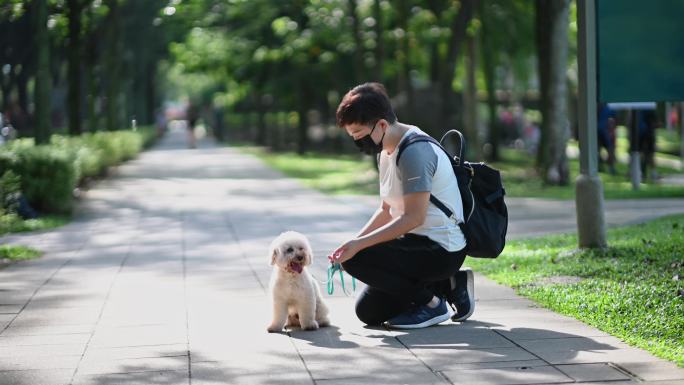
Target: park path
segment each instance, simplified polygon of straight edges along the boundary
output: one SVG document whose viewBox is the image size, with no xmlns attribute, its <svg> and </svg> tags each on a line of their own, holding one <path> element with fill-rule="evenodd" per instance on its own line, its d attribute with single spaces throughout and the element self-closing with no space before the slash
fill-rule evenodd
<svg viewBox="0 0 684 385">
<path fill-rule="evenodd" d="M 317 258 L 311 270 L 319 280 L 325 279 L 326 254 L 358 229 L 374 209 L 375 199 L 324 196 L 270 169 L 254 157 L 230 148 L 222 148 L 205 138 L 197 149 L 186 149 L 183 131 L 171 131 L 153 148 L 119 168 L 112 177 L 97 184 L 82 197 L 74 222 L 56 230 L 38 234 L 5 236 L 0 241 L 25 244 L 46 251 L 41 259 L 14 264 L 0 271 L 0 385 L 129 384 L 497 384 L 586 383 L 684 385 L 684 370 L 577 321 L 551 312 L 476 274 L 477 309 L 468 323 L 450 323 L 409 333 L 362 326 L 353 315 L 353 299 L 342 294 L 337 281 L 335 295 L 326 297 L 332 309 L 332 326 L 313 332 L 265 333 L 271 312 L 266 289 L 271 270 L 266 247 L 279 232 L 292 229 L 309 235 Z M 511 199 L 511 237 L 574 230 L 572 202 Z M 681 200 L 623 202 L 615 215 L 609 202 L 607 218 L 610 223 L 629 223 L 665 213 L 684 211 Z"/>
</svg>

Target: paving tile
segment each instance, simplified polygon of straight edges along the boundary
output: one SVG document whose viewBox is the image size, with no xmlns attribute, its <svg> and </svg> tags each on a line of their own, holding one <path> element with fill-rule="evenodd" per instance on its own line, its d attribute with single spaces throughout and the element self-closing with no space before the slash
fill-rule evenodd
<svg viewBox="0 0 684 385">
<path fill-rule="evenodd" d="M 0 336 L 0 346 L 24 346 L 47 345 L 76 344 L 85 344 L 89 340 L 91 333 L 79 333 L 77 334 L 61 334 L 32 336 Z"/>
<path fill-rule="evenodd" d="M 679 380 L 684 381 L 684 368 L 680 368 L 674 363 L 663 361 L 654 362 L 632 361 L 624 361 L 620 360 L 619 366 L 642 379 L 648 381 Z"/>
<path fill-rule="evenodd" d="M 303 331 L 296 329 L 290 332 L 291 339 L 295 346 L 300 350 L 333 349 L 341 350 L 344 349 L 352 349 L 366 347 L 389 347 L 404 348 L 401 344 L 391 333 L 384 329 L 378 328 L 373 329 L 360 327 L 352 328 L 345 327 L 341 328 L 333 325 L 328 327 L 321 328 L 315 331 Z"/>
<path fill-rule="evenodd" d="M 558 339 L 580 337 L 586 337 L 590 338 L 599 337 L 608 337 L 609 334 L 576 321 L 567 321 L 551 319 L 541 320 L 536 322 L 532 321 L 527 322 L 523 321 L 517 322 L 508 320 L 506 326 L 492 326 L 492 328 L 505 337 L 516 341 L 548 339 L 550 344 L 552 339 Z"/>
<path fill-rule="evenodd" d="M 0 300 L 0 314 L 16 314 L 20 312 L 24 305 L 23 303 L 7 303 Z"/>
<path fill-rule="evenodd" d="M 149 345 L 118 347 L 104 347 L 100 348 L 89 346 L 82 360 L 86 363 L 114 360 L 142 358 L 187 356 L 188 352 L 188 348 L 187 344 L 168 344 L 166 345 Z"/>
<path fill-rule="evenodd" d="M 73 369 L 50 369 L 48 370 L 24 370 L 0 371 L 0 383 L 3 385 L 68 385 L 70 381 L 74 371 Z"/>
<path fill-rule="evenodd" d="M 95 332 L 89 344 L 91 347 L 120 347 L 146 345 L 181 344 L 187 342 L 187 332 L 184 326 L 180 327 L 161 325 L 155 325 L 151 325 L 112 327 L 99 327 Z"/>
<path fill-rule="evenodd" d="M 400 334 L 396 337 L 409 348 L 436 348 L 459 347 L 486 348 L 512 348 L 516 347 L 514 344 L 494 331 L 487 328 L 471 327 L 469 323 L 465 323 L 462 325 L 452 323 L 424 329 L 416 330 L 406 333 Z"/>
<path fill-rule="evenodd" d="M 548 366 L 549 364 L 542 360 L 520 360 L 518 361 L 503 361 L 481 362 L 461 363 L 457 362 L 453 362 L 448 365 L 450 370 L 483 369 L 506 368 L 515 368 L 539 366 Z"/>
<path fill-rule="evenodd" d="M 364 375 L 359 374 L 358 376 L 335 379 L 316 379 L 316 384 L 325 385 L 346 385 L 350 384 L 359 385 L 400 385 L 404 384 L 419 385 L 446 385 L 450 383 L 441 373 L 433 373 L 426 368 L 422 370 L 410 371 L 378 371 Z"/>
<path fill-rule="evenodd" d="M 18 315 L 13 323 L 13 326 L 23 327 L 65 325 L 81 325 L 88 324 L 95 325 L 98 319 L 102 307 L 80 307 L 76 308 L 70 307 L 48 307 L 42 308 L 31 302 L 30 306 L 25 309 Z"/>
<path fill-rule="evenodd" d="M 82 344 L 69 344 L 47 345 L 25 345 L 21 346 L 0 344 L 0 359 L 7 357 L 18 357 L 29 356 L 33 357 L 48 356 L 76 355 L 81 356 L 86 347 L 85 342 Z"/>
<path fill-rule="evenodd" d="M 58 334 L 77 334 L 90 333 L 94 330 L 94 325 L 50 325 L 30 326 L 16 326 L 13 324 L 3 332 L 2 336 L 6 337 L 11 336 L 34 336 Z M 20 323 L 15 324 L 20 325 Z"/>
<path fill-rule="evenodd" d="M 4 329 L 16 316 L 16 314 L 6 314 L 0 313 L 0 331 Z"/>
<path fill-rule="evenodd" d="M 613 366 L 606 363 L 592 363 L 588 364 L 579 364 L 557 365 L 554 367 L 573 379 L 578 382 L 601 381 L 632 380 L 633 379 Z"/>
<path fill-rule="evenodd" d="M 451 369 L 451 365 L 459 365 L 471 363 L 481 363 L 500 362 L 523 361 L 535 360 L 539 358 L 522 349 L 517 347 L 513 348 L 475 348 L 446 347 L 442 348 L 414 348 L 410 351 L 415 355 L 433 370 L 438 371 Z"/>
<path fill-rule="evenodd" d="M 375 347 L 371 348 L 310 350 L 300 351 L 300 353 L 314 379 L 346 378 L 355 377 L 362 373 L 371 373 L 387 371 L 387 368 L 400 367 L 402 372 L 407 373 L 426 370 L 425 364 L 418 359 L 405 349 L 392 347 Z"/>
<path fill-rule="evenodd" d="M 659 359 L 642 350 L 630 347 L 614 337 L 593 337 L 589 338 L 581 337 L 574 337 L 572 338 L 564 338 L 549 340 L 540 340 L 518 341 L 521 346 L 541 358 L 552 364 L 588 363 L 607 362 L 612 362 L 619 365 L 623 362 L 657 362 Z M 548 342 L 553 340 L 553 344 Z"/>
<path fill-rule="evenodd" d="M 248 368 L 248 369 L 237 367 L 234 363 L 222 361 L 223 362 L 205 362 L 193 364 L 191 368 L 193 385 L 243 384 L 266 385 L 287 385 L 296 384 L 298 385 L 315 384 L 300 361 L 299 365 L 294 364 L 284 368 L 273 368 L 269 365 L 260 364 L 260 368 Z"/>
<path fill-rule="evenodd" d="M 187 370 L 180 371 L 150 371 L 125 373 L 90 375 L 77 375 L 71 385 L 147 385 L 154 384 L 177 385 L 187 385 L 189 382 L 189 374 Z"/>
<path fill-rule="evenodd" d="M 84 359 L 80 364 L 78 368 L 78 375 L 85 375 L 119 373 L 148 372 L 177 371 L 181 371 L 188 368 L 188 362 L 187 351 L 178 356 L 160 357 L 128 358 L 121 359 L 97 360 Z"/>
<path fill-rule="evenodd" d="M 61 355 L 49 356 L 43 355 L 39 356 L 31 355 L 13 355 L 0 358 L 0 374 L 2 371 L 17 370 L 50 369 L 76 369 L 81 357 L 78 355 Z"/>
<path fill-rule="evenodd" d="M 528 367 L 506 368 L 481 369 L 473 370 L 447 370 L 442 373 L 455 385 L 463 384 L 464 385 L 504 385 L 527 384 L 566 383 L 574 382 L 573 379 L 568 377 L 558 370 L 551 366 L 532 366 Z"/>
</svg>

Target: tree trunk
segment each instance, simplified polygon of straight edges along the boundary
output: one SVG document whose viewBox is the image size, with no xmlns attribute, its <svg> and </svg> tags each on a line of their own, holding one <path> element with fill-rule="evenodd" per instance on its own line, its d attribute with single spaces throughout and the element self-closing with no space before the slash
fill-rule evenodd
<svg viewBox="0 0 684 385">
<path fill-rule="evenodd" d="M 542 115 L 541 136 L 537 159 L 537 165 L 546 184 L 567 185 L 570 177 L 566 153 L 566 145 L 569 138 L 569 128 L 567 116 L 567 84 L 566 77 L 568 46 L 569 0 L 536 0 L 536 32 L 540 85 L 540 103 Z"/>
<path fill-rule="evenodd" d="M 106 20 L 108 28 L 107 34 L 108 48 L 106 51 L 104 64 L 107 77 L 106 100 L 106 129 L 110 131 L 121 129 L 121 122 L 119 118 L 121 106 L 119 102 L 120 86 L 120 70 L 121 50 L 120 26 L 121 22 L 120 17 L 120 8 L 117 0 L 109 0 L 105 2 L 109 8 L 109 13 Z"/>
<path fill-rule="evenodd" d="M 257 130 L 256 141 L 257 145 L 262 146 L 266 146 L 268 141 L 267 136 L 267 129 L 265 120 L 266 108 L 263 102 L 263 95 L 261 91 L 261 85 L 257 83 L 257 88 L 254 93 L 254 102 L 256 107 L 257 117 Z"/>
<path fill-rule="evenodd" d="M 430 55 L 430 68 L 429 72 L 431 84 L 438 84 L 440 79 L 442 69 L 443 61 L 440 55 L 439 48 L 441 42 L 438 39 L 431 42 L 429 49 Z M 447 6 L 446 2 L 443 0 L 428 0 L 426 5 L 433 14 L 435 18 L 439 20 L 444 16 L 442 14 Z"/>
<path fill-rule="evenodd" d="M 98 115 L 96 112 L 96 101 L 99 97 L 97 83 L 98 79 L 97 75 L 99 68 L 97 64 L 98 58 L 98 43 L 101 39 L 101 29 L 96 27 L 91 27 L 85 34 L 86 38 L 85 42 L 84 59 L 84 63 L 85 69 L 84 73 L 85 93 L 85 119 L 86 125 L 85 130 L 92 132 L 99 130 Z M 89 6 L 86 11 L 86 16 L 89 24 L 93 24 L 93 17 L 92 10 Z"/>
<path fill-rule="evenodd" d="M 156 81 L 156 70 L 157 62 L 150 60 L 147 63 L 145 82 L 145 106 L 147 119 L 142 121 L 145 124 L 154 124 L 156 116 L 155 111 L 157 104 Z"/>
<path fill-rule="evenodd" d="M 464 98 L 464 106 L 465 134 L 469 144 L 467 148 L 468 153 L 466 159 L 480 159 L 481 155 L 481 151 L 478 134 L 479 134 L 479 125 L 478 104 L 476 80 L 477 59 L 476 37 L 468 36 L 466 44 L 468 54 L 465 58 L 466 72 L 466 84 Z"/>
<path fill-rule="evenodd" d="M 350 13 L 352 20 L 352 32 L 355 44 L 355 47 L 353 55 L 353 70 L 354 72 L 353 77 L 355 85 L 360 83 L 364 77 L 363 70 L 364 67 L 363 62 L 363 44 L 360 33 L 360 21 L 357 12 L 357 0 L 348 0 L 349 13 Z"/>
<path fill-rule="evenodd" d="M 399 0 L 398 11 L 398 26 L 403 32 L 403 34 L 399 40 L 399 49 L 396 54 L 399 65 L 398 84 L 399 93 L 405 93 L 406 97 L 406 111 L 409 116 L 413 116 L 414 112 L 414 92 L 410 74 L 410 69 L 409 54 L 410 50 L 408 42 L 408 18 L 409 20 L 410 7 L 407 0 Z"/>
<path fill-rule="evenodd" d="M 383 33 L 382 12 L 380 2 L 380 0 L 375 0 L 373 10 L 374 14 L 374 18 L 376 22 L 375 27 L 376 38 L 375 57 L 375 81 L 383 83 L 384 50 L 385 50 L 384 44 Z"/>
<path fill-rule="evenodd" d="M 479 3 L 480 16 L 482 20 L 481 34 L 482 64 L 485 85 L 487 94 L 488 128 L 488 135 L 489 151 L 486 155 L 489 161 L 500 161 L 499 149 L 500 137 L 500 132 L 496 108 L 496 97 L 495 70 L 496 66 L 495 57 L 495 53 L 492 46 L 492 29 L 487 16 L 487 11 L 484 6 L 484 2 Z"/>
<path fill-rule="evenodd" d="M 67 48 L 68 54 L 68 91 L 67 100 L 69 132 L 70 135 L 79 135 L 82 133 L 81 120 L 81 21 L 82 5 L 80 0 L 66 0 L 68 24 L 68 44 Z"/>
<path fill-rule="evenodd" d="M 33 2 L 35 19 L 34 27 L 35 31 L 34 39 L 37 52 L 36 57 L 36 74 L 34 86 L 35 112 L 34 127 L 35 140 L 36 144 L 43 144 L 49 141 L 51 102 L 50 93 L 51 95 L 50 58 L 50 45 L 47 25 L 48 13 L 46 1 L 38 0 Z"/>
<path fill-rule="evenodd" d="M 309 122 L 308 117 L 309 106 L 311 105 L 311 93 L 309 87 L 307 76 L 308 74 L 300 69 L 300 75 L 298 91 L 299 100 L 297 110 L 299 117 L 298 125 L 297 129 L 298 133 L 297 138 L 297 153 L 301 155 L 305 153 L 308 149 L 309 144 L 308 135 Z"/>
<path fill-rule="evenodd" d="M 452 112 L 460 110 L 453 105 L 454 98 L 452 83 L 455 74 L 455 70 L 459 52 L 461 46 L 466 34 L 466 29 L 469 23 L 472 18 L 474 5 L 477 0 L 461 0 L 458 14 L 454 19 L 451 26 L 451 36 L 449 40 L 446 59 L 441 71 L 439 84 L 441 107 L 440 119 L 443 125 L 448 129 L 457 128 L 456 119 Z"/>
</svg>

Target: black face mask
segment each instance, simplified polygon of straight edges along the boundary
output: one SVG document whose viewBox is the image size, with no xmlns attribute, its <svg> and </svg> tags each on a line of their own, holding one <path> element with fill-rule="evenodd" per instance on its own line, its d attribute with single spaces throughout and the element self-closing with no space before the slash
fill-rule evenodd
<svg viewBox="0 0 684 385">
<path fill-rule="evenodd" d="M 372 139 L 371 135 L 377 124 L 376 122 L 368 135 L 353 141 L 360 150 L 362 152 L 368 155 L 373 155 L 377 154 L 381 152 L 383 148 L 382 142 L 384 138 L 384 133 L 380 140 L 380 142 L 376 144 Z"/>
</svg>

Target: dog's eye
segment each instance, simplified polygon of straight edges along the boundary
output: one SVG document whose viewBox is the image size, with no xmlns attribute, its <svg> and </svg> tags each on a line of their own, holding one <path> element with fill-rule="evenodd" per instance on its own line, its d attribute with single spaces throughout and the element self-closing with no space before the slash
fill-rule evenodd
<svg viewBox="0 0 684 385">
<path fill-rule="evenodd" d="M 285 251 L 288 253 L 290 253 L 294 251 L 295 250 L 291 247 L 290 247 Z"/>
</svg>

